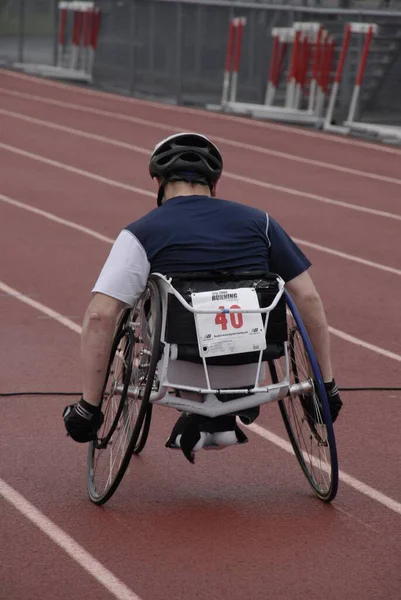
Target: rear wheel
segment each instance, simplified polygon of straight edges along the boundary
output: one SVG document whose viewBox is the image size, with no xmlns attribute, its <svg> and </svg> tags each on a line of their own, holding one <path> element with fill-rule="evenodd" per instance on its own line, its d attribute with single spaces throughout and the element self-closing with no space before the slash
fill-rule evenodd
<svg viewBox="0 0 401 600">
<path fill-rule="evenodd" d="M 87 468 L 87 486 L 90 499 L 97 504 L 104 504 L 113 495 L 121 481 L 128 466 L 133 453 L 138 454 L 145 446 L 149 431 L 152 413 L 152 406 L 149 401 L 160 351 L 161 311 L 159 290 L 151 279 L 146 289 L 138 300 L 134 309 L 125 311 L 121 318 L 114 338 L 104 387 L 101 407 L 104 415 L 104 422 L 98 434 L 98 439 L 89 445 Z"/>
<path fill-rule="evenodd" d="M 310 383 L 312 387 L 311 393 L 289 396 L 279 402 L 280 411 L 290 440 L 297 459 L 309 483 L 318 497 L 325 502 L 329 502 L 335 498 L 338 487 L 338 466 L 337 453 L 334 432 L 327 397 L 319 367 L 308 335 L 299 313 L 290 296 L 286 293 L 288 332 L 288 343 L 290 367 L 290 384 Z M 277 382 L 276 364 L 271 365 L 272 379 Z"/>
</svg>

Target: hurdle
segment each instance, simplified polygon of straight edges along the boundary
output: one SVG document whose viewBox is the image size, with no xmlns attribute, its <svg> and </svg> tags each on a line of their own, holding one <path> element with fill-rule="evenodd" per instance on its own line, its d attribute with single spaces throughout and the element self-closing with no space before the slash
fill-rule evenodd
<svg viewBox="0 0 401 600">
<path fill-rule="evenodd" d="M 290 63 L 286 92 L 285 107 L 290 108 L 299 109 L 301 101 L 301 92 L 305 87 L 310 59 L 312 51 L 312 45 L 315 45 L 315 55 L 317 51 L 317 37 L 322 28 L 321 23 L 311 22 L 295 22 L 292 27 L 293 37 L 293 48 Z"/>
<path fill-rule="evenodd" d="M 360 61 L 347 117 L 343 125 L 346 129 L 348 133 L 365 136 L 376 141 L 380 141 L 395 144 L 401 144 L 401 127 L 398 126 L 384 125 L 366 122 L 358 122 L 354 120 L 361 90 L 362 82 L 372 40 L 377 30 L 376 24 L 367 24 L 368 26 L 358 32 L 364 34 L 365 38 Z M 359 22 L 357 25 L 360 26 Z"/>
<path fill-rule="evenodd" d="M 344 32 L 343 40 L 327 110 L 323 126 L 323 130 L 344 133 L 348 133 L 355 116 L 364 74 L 373 37 L 377 33 L 378 29 L 377 24 L 371 23 L 364 23 L 352 22 L 346 24 Z M 341 84 L 344 67 L 346 60 L 352 33 L 365 35 L 365 38 L 358 68 L 347 119 L 342 125 L 333 125 L 332 120 L 339 89 Z"/>
<path fill-rule="evenodd" d="M 279 83 L 285 57 L 289 45 L 293 40 L 293 32 L 291 27 L 281 27 L 279 28 L 273 28 L 272 31 L 273 42 L 272 57 L 270 63 L 269 74 L 265 97 L 265 106 L 272 106 Z"/>
<path fill-rule="evenodd" d="M 101 21 L 101 14 L 100 10 L 93 1 L 59 1 L 58 6 L 58 21 L 56 65 L 41 65 L 25 63 L 14 63 L 14 68 L 19 68 L 30 74 L 37 74 L 42 76 L 89 83 L 93 81 L 93 69 Z"/>
<path fill-rule="evenodd" d="M 265 104 L 245 103 L 237 102 L 231 94 L 229 101 L 222 102 L 220 109 L 237 114 L 259 118 L 275 119 L 293 123 L 318 124 L 323 120 L 316 113 L 314 109 L 316 93 L 320 84 L 320 93 L 324 96 L 327 91 L 327 85 L 321 85 L 323 80 L 328 80 L 328 75 L 326 71 L 329 65 L 329 61 L 325 60 L 319 69 L 319 57 L 327 54 L 321 49 L 320 39 L 324 30 L 319 22 L 296 22 L 290 27 L 272 29 L 273 47 L 265 96 Z M 291 45 L 291 50 L 285 95 L 284 106 L 277 106 L 273 105 L 284 64 L 285 56 Z M 308 73 L 312 57 L 314 66 L 314 83 L 312 87 L 312 98 L 309 98 L 307 108 L 301 108 L 304 93 L 309 82 Z M 226 60 L 226 73 L 229 64 Z M 228 80 L 227 74 L 224 81 Z M 227 95 L 223 96 L 226 101 Z M 209 105 L 208 108 L 215 108 Z"/>
<path fill-rule="evenodd" d="M 243 29 L 246 24 L 246 17 L 235 17 L 230 19 L 226 55 L 226 61 L 223 82 L 223 88 L 222 92 L 221 105 L 224 106 L 228 103 L 228 97 L 231 103 L 236 101 L 238 82 L 238 76 L 241 54 Z"/>
</svg>

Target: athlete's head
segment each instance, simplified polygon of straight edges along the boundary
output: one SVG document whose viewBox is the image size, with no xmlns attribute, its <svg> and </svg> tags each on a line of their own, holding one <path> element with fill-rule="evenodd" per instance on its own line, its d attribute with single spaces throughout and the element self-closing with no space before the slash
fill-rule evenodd
<svg viewBox="0 0 401 600">
<path fill-rule="evenodd" d="M 157 203 L 161 205 L 164 195 L 166 185 L 170 182 L 183 182 L 208 186 L 212 195 L 214 195 L 217 182 L 222 174 L 223 164 L 221 155 L 217 147 L 204 135 L 189 132 L 171 135 L 158 143 L 155 147 L 150 160 L 149 171 L 152 178 L 156 178 L 159 184 Z"/>
</svg>

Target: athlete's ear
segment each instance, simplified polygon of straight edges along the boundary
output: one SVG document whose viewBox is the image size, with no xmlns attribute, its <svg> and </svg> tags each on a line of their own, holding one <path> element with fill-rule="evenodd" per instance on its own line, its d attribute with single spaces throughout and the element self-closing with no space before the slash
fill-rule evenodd
<svg viewBox="0 0 401 600">
<path fill-rule="evenodd" d="M 211 190 L 211 195 L 212 197 L 216 197 L 217 185 L 217 183 L 214 183 Z"/>
</svg>

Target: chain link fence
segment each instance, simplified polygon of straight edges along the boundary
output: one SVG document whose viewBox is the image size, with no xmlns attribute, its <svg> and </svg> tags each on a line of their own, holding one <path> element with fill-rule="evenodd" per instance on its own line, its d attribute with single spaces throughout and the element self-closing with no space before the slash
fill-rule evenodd
<svg viewBox="0 0 401 600">
<path fill-rule="evenodd" d="M 370 92 L 362 98 L 362 117 L 401 122 L 401 106 L 398 99 L 401 95 L 401 13 L 372 12 L 340 11 L 333 6 L 339 3 L 326 1 L 331 7 L 325 8 L 304 7 L 306 0 L 299 0 L 297 5 L 284 3 L 279 7 L 264 3 L 180 0 L 97 0 L 102 12 L 102 27 L 96 59 L 94 76 L 97 85 L 121 93 L 160 99 L 164 101 L 199 105 L 220 103 L 229 19 L 235 16 L 246 16 L 247 22 L 244 29 L 237 100 L 246 102 L 263 103 L 266 89 L 269 61 L 272 50 L 271 28 L 289 26 L 295 21 L 320 21 L 341 42 L 346 21 L 373 21 L 381 24 L 380 42 L 393 48 L 391 55 L 386 56 L 382 46 L 370 60 L 371 68 L 366 74 L 365 88 Z M 360 51 L 361 37 L 353 42 L 349 55 L 355 57 L 346 67 L 336 114 L 337 120 L 345 117 L 355 79 L 357 64 L 355 58 Z M 376 90 L 373 73 L 380 69 L 383 73 L 382 81 Z"/>
<path fill-rule="evenodd" d="M 96 5 L 102 10 L 101 28 L 95 62 L 94 81 L 96 86 L 120 93 L 160 99 L 164 101 L 198 105 L 220 103 L 229 18 L 242 15 L 248 19 L 244 32 L 239 76 L 238 101 L 262 103 L 265 95 L 269 63 L 272 47 L 271 28 L 289 26 L 295 21 L 319 21 L 340 40 L 346 20 L 377 21 L 385 33 L 381 36 L 397 48 L 384 64 L 380 52 L 376 58 L 383 73 L 380 85 L 369 92 L 369 97 L 362 102 L 362 118 L 401 123 L 401 0 L 275 0 L 274 4 L 265 0 L 97 0 Z M 12 64 L 16 62 L 55 64 L 58 22 L 57 0 L 0 0 L 0 63 Z M 336 115 L 340 120 L 349 101 L 356 67 L 354 62 L 345 72 Z M 367 73 L 364 88 L 370 87 Z M 359 51 L 356 46 L 350 53 Z"/>
<path fill-rule="evenodd" d="M 54 64 L 57 39 L 57 1 L 53 0 L 0 0 L 0 64 L 11 64 L 15 62 L 27 62 L 45 64 Z"/>
</svg>

